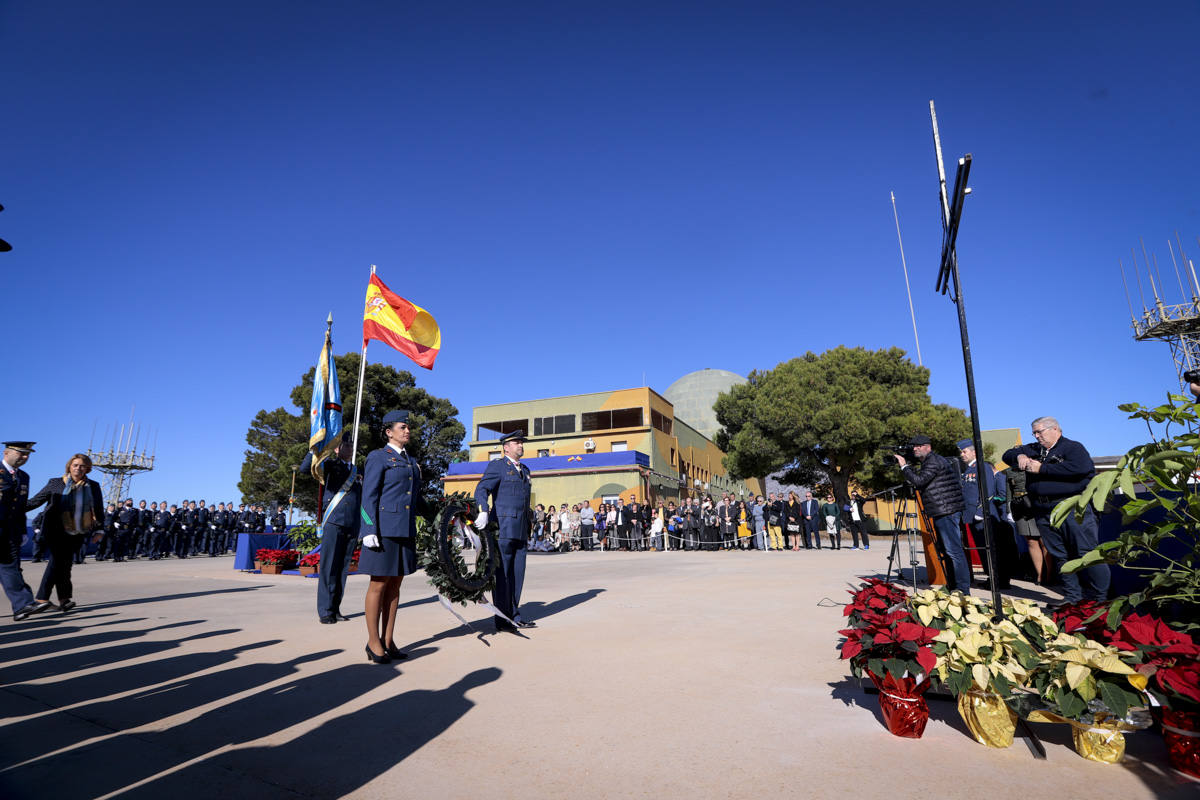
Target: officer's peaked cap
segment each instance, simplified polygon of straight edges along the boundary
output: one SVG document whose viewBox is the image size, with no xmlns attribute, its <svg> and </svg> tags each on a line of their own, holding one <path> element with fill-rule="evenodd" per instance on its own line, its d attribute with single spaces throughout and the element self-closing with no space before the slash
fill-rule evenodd
<svg viewBox="0 0 1200 800">
<path fill-rule="evenodd" d="M 408 423 L 409 412 L 405 410 L 394 410 L 389 412 L 383 417 L 383 426 L 389 426 L 393 424 L 403 422 Z"/>
<path fill-rule="evenodd" d="M 500 440 L 501 444 L 516 441 L 522 442 L 526 441 L 525 431 L 521 430 L 517 430 L 503 436 Z"/>
</svg>

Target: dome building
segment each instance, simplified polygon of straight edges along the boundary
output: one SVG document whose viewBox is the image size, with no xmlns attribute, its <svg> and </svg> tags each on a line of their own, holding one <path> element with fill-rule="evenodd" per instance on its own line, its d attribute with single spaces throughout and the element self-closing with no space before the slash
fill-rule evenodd
<svg viewBox="0 0 1200 800">
<path fill-rule="evenodd" d="M 704 369 L 689 373 L 678 379 L 667 388 L 663 395 L 673 406 L 676 417 L 683 420 L 710 440 L 714 438 L 720 428 L 713 407 L 718 395 L 736 385 L 745 384 L 748 379 L 733 372 L 719 369 Z"/>
</svg>

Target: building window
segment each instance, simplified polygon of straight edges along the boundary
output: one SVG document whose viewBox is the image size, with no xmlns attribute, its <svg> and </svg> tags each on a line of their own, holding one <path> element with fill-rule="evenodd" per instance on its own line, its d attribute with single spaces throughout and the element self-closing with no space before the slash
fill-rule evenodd
<svg viewBox="0 0 1200 800">
<path fill-rule="evenodd" d="M 548 449 L 538 449 L 537 452 L 537 457 L 539 458 L 548 457 L 550 452 Z"/>
<path fill-rule="evenodd" d="M 499 460 L 502 456 L 502 451 L 490 451 L 488 454 L 489 461 Z"/>
<path fill-rule="evenodd" d="M 576 429 L 575 424 L 575 415 L 569 414 L 534 418 L 533 432 L 534 436 L 574 433 Z"/>
<path fill-rule="evenodd" d="M 593 431 L 632 427 L 641 427 L 643 423 L 643 410 L 640 406 L 635 408 L 617 409 L 582 413 L 581 431 Z"/>
<path fill-rule="evenodd" d="M 628 443 L 625 441 L 616 441 L 611 443 L 611 448 L 612 452 L 624 452 L 628 450 Z"/>
<path fill-rule="evenodd" d="M 528 429 L 528 419 L 519 419 L 506 421 L 483 423 L 477 426 L 476 440 L 480 441 L 492 439 L 498 439 L 507 434 Z"/>
<path fill-rule="evenodd" d="M 670 464 L 675 467 L 676 459 L 676 455 L 675 448 L 670 448 Z"/>
<path fill-rule="evenodd" d="M 661 413 L 655 410 L 651 409 L 651 425 L 666 434 L 670 435 L 672 430 L 672 419 Z"/>
</svg>

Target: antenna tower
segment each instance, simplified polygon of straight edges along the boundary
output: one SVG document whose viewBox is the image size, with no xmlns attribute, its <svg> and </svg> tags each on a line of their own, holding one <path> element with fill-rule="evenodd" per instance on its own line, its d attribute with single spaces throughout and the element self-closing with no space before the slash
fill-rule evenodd
<svg viewBox="0 0 1200 800">
<path fill-rule="evenodd" d="M 102 486 L 105 502 L 119 505 L 129 488 L 135 474 L 152 470 L 154 465 L 157 435 L 155 431 L 153 446 L 148 447 L 150 436 L 148 432 L 145 442 L 141 440 L 141 423 L 135 426 L 132 408 L 129 424 L 118 427 L 115 422 L 111 429 L 111 439 L 108 426 L 99 450 L 95 450 L 90 442 L 87 454 L 96 469 L 103 474 Z M 139 443 L 142 449 L 138 453 Z"/>
<path fill-rule="evenodd" d="M 1157 255 L 1147 251 L 1144 240 L 1140 240 L 1142 261 L 1139 265 L 1136 249 L 1130 248 L 1130 256 L 1139 296 L 1140 315 L 1134 310 L 1122 258 L 1119 262 L 1131 315 L 1131 323 L 1136 341 L 1164 341 L 1169 345 L 1181 387 L 1185 382 L 1182 375 L 1187 371 L 1200 368 L 1200 286 L 1193 261 L 1185 255 L 1178 231 L 1173 242 L 1169 237 L 1167 242 L 1182 302 L 1175 303 L 1166 291 L 1167 286 L 1159 270 Z M 1142 277 L 1144 271 L 1154 303 L 1148 305 Z"/>
</svg>

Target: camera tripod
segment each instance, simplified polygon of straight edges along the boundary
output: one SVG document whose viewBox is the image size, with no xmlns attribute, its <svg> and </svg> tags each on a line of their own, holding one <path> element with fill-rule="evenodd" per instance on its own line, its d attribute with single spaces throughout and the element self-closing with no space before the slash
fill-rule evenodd
<svg viewBox="0 0 1200 800">
<path fill-rule="evenodd" d="M 896 508 L 893 519 L 892 541 L 888 559 L 888 570 L 884 580 L 891 581 L 894 568 L 897 580 L 903 580 L 902 572 L 903 568 L 900 562 L 900 537 L 902 533 L 906 534 L 909 555 L 910 581 L 913 588 L 917 589 L 917 568 L 920 562 L 917 530 L 919 517 L 919 507 L 916 503 L 912 488 L 905 483 L 875 493 L 872 497 L 884 496 Z M 897 506 L 897 494 L 901 498 Z"/>
</svg>

